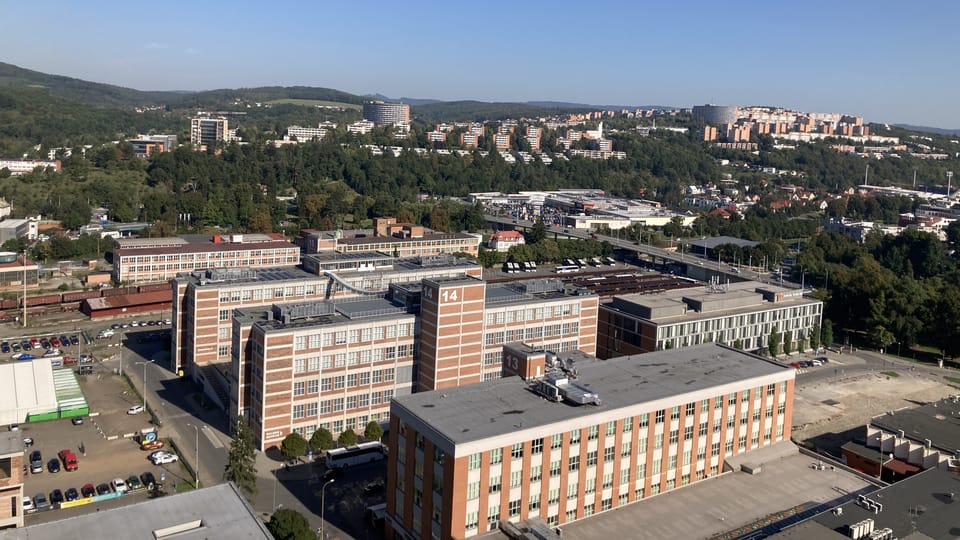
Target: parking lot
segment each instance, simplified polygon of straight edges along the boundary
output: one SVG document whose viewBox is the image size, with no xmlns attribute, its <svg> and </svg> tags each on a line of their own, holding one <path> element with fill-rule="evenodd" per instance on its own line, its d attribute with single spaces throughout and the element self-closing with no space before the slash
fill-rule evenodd
<svg viewBox="0 0 960 540">
<path fill-rule="evenodd" d="M 163 356 L 164 342 L 170 327 L 161 318 L 140 316 L 111 321 L 60 321 L 55 318 L 34 318 L 27 329 L 11 324 L 0 325 L 0 353 L 9 350 L 0 361 L 26 361 L 9 359 L 16 351 L 41 357 L 45 351 L 49 358 L 65 360 L 61 369 L 77 369 L 81 357 L 91 356 L 82 366 L 90 372 L 77 377 L 92 414 L 82 417 L 82 424 L 75 425 L 68 419 L 19 424 L 19 432 L 22 437 L 32 439 L 32 445 L 24 450 L 27 459 L 34 450 L 42 454 L 43 472 L 25 473 L 24 494 L 32 498 L 42 492 L 49 502 L 51 491 L 59 490 L 65 494 L 70 487 L 80 491 L 85 484 L 108 484 L 115 478 L 125 479 L 151 472 L 159 483 L 163 477 L 166 493 L 172 493 L 178 484 L 193 483 L 178 462 L 156 467 L 148 459 L 150 452 L 141 450 L 136 438 L 142 429 L 152 428 L 150 414 L 127 414 L 129 407 L 142 404 L 142 399 L 121 375 L 121 370 L 141 369 L 133 360 L 135 355 L 120 346 L 125 343 L 141 352 L 147 351 L 152 359 Z M 144 487 L 114 499 L 64 508 L 27 512 L 27 524 L 62 519 L 72 516 L 138 502 L 151 495 Z M 78 470 L 67 472 L 57 454 L 63 450 L 71 450 L 77 456 Z M 112 336 L 96 339 L 97 333 L 116 325 Z M 52 473 L 48 465 L 53 460 L 58 461 L 61 470 Z M 31 346 L 25 352 L 24 341 Z M 161 427 L 159 437 L 166 437 Z M 149 403 L 154 408 L 162 404 Z"/>
</svg>

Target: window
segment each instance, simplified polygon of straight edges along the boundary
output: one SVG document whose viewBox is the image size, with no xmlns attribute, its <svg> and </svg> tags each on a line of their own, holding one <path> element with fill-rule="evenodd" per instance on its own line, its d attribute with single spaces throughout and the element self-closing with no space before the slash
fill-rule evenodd
<svg viewBox="0 0 960 540">
<path fill-rule="evenodd" d="M 511 474 L 510 487 L 515 488 L 520 487 L 522 483 L 523 471 L 512 471 Z"/>
<path fill-rule="evenodd" d="M 292 415 L 294 419 L 299 419 L 304 417 L 304 404 L 297 404 L 293 406 L 293 415 Z"/>
<path fill-rule="evenodd" d="M 596 466 L 598 461 L 598 451 L 588 451 L 587 456 L 586 463 L 587 467 Z"/>
<path fill-rule="evenodd" d="M 678 420 L 680 416 L 680 406 L 673 406 L 671 410 L 671 420 Z"/>
<path fill-rule="evenodd" d="M 502 463 L 503 454 L 501 453 L 503 452 L 501 448 L 497 448 L 490 451 L 490 465 Z"/>
<path fill-rule="evenodd" d="M 530 479 L 531 483 L 539 482 L 542 478 L 542 466 L 536 465 L 531 467 L 530 472 Z"/>
<path fill-rule="evenodd" d="M 633 417 L 629 417 L 622 420 L 622 432 L 627 433 L 632 432 L 633 422 Z"/>
<path fill-rule="evenodd" d="M 630 470 L 628 469 L 622 469 L 620 472 L 620 483 L 621 485 L 629 483 L 630 477 Z"/>
<path fill-rule="evenodd" d="M 467 530 L 474 529 L 478 528 L 479 516 L 478 512 L 474 511 L 472 512 L 468 512 L 466 516 L 465 527 Z"/>
<path fill-rule="evenodd" d="M 221 321 L 225 321 L 229 320 L 229 318 L 230 310 L 219 310 L 218 320 Z"/>
<path fill-rule="evenodd" d="M 305 381 L 294 381 L 294 387 L 293 392 L 294 396 L 299 396 L 305 393 Z"/>
<path fill-rule="evenodd" d="M 555 434 L 552 436 L 551 443 L 551 449 L 557 449 L 561 448 L 562 444 L 562 434 Z"/>
<path fill-rule="evenodd" d="M 677 463 L 677 456 L 675 455 L 670 455 L 672 456 L 668 456 L 668 457 L 667 471 L 676 469 Z"/>
<path fill-rule="evenodd" d="M 532 514 L 535 510 L 539 510 L 540 506 L 540 494 L 538 493 L 530 496 L 529 503 L 529 509 Z"/>
<path fill-rule="evenodd" d="M 624 457 L 628 457 L 631 453 L 631 445 L 629 441 L 624 441 L 621 445 L 621 456 Z"/>
<path fill-rule="evenodd" d="M 307 393 L 312 394 L 318 393 L 319 383 L 318 379 L 312 379 L 307 381 Z"/>
<path fill-rule="evenodd" d="M 685 410 L 685 414 L 688 416 L 693 415 L 695 412 L 695 403 L 690 403 L 686 404 Z"/>
<path fill-rule="evenodd" d="M 659 449 L 663 447 L 663 435 L 662 433 L 660 434 L 655 434 L 654 439 L 654 447 L 655 449 Z"/>
<path fill-rule="evenodd" d="M 656 413 L 656 423 L 661 425 L 664 421 L 665 417 L 665 410 L 658 410 Z"/>
<path fill-rule="evenodd" d="M 491 476 L 489 480 L 489 490 L 488 488 L 489 493 L 496 493 L 501 491 L 501 477 L 498 475 L 494 476 Z"/>
<path fill-rule="evenodd" d="M 567 497 L 569 499 L 576 498 L 579 492 L 579 482 L 573 482 L 569 483 L 568 482 Z"/>
<path fill-rule="evenodd" d="M 597 425 L 593 425 L 588 428 L 588 440 L 597 440 L 599 435 L 599 426 Z"/>
<path fill-rule="evenodd" d="M 691 440 L 693 436 L 693 426 L 686 426 L 684 432 L 684 436 L 687 441 Z"/>
<path fill-rule="evenodd" d="M 493 505 L 488 508 L 488 525 L 492 527 L 495 524 L 499 521 L 500 517 L 500 509 L 499 505 Z"/>
<path fill-rule="evenodd" d="M 533 455 L 537 455 L 542 453 L 543 447 L 543 439 L 541 438 L 539 439 L 533 439 L 531 446 L 531 451 Z"/>
<path fill-rule="evenodd" d="M 549 489 L 548 496 L 548 504 L 551 505 L 559 503 L 560 497 L 560 488 Z"/>
<path fill-rule="evenodd" d="M 474 453 L 469 456 L 468 461 L 468 470 L 476 470 L 480 469 L 481 463 L 481 453 Z"/>
<path fill-rule="evenodd" d="M 639 427 L 644 428 L 648 426 L 649 422 L 649 413 L 645 413 L 639 416 Z"/>
<path fill-rule="evenodd" d="M 517 443 L 512 446 L 511 453 L 511 459 L 519 459 L 523 457 L 523 443 Z"/>
<path fill-rule="evenodd" d="M 517 517 L 520 513 L 520 504 L 521 504 L 520 500 L 509 501 L 509 505 L 508 509 L 510 517 Z"/>
<path fill-rule="evenodd" d="M 574 430 L 570 432 L 570 443 L 571 445 L 575 444 L 579 444 L 581 437 L 581 431 L 579 430 Z"/>
<path fill-rule="evenodd" d="M 559 476 L 561 471 L 561 462 L 558 460 L 554 461 L 551 461 L 550 468 L 550 475 L 553 477 Z"/>
<path fill-rule="evenodd" d="M 671 430 L 669 434 L 669 444 L 677 444 L 679 436 L 679 430 Z"/>
<path fill-rule="evenodd" d="M 604 450 L 604 455 L 605 463 L 611 463 L 614 459 L 615 450 L 614 447 L 606 447 Z"/>
<path fill-rule="evenodd" d="M 616 421 L 608 421 L 606 425 L 605 435 L 609 437 L 614 436 L 616 432 L 617 425 Z"/>
<path fill-rule="evenodd" d="M 613 485 L 613 474 L 614 473 L 610 472 L 603 475 L 603 489 L 607 489 L 612 487 Z"/>
</svg>

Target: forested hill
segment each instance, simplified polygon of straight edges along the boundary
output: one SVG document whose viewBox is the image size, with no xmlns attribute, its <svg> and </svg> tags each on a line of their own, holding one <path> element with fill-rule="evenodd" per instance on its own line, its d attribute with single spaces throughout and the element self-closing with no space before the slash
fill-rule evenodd
<svg viewBox="0 0 960 540">
<path fill-rule="evenodd" d="M 64 76 L 43 73 L 0 62 L 0 87 L 25 88 L 38 89 L 52 96 L 97 107 L 130 108 L 137 106 L 165 104 L 183 95 L 178 92 L 144 91 L 112 85 L 87 81 Z"/>
</svg>

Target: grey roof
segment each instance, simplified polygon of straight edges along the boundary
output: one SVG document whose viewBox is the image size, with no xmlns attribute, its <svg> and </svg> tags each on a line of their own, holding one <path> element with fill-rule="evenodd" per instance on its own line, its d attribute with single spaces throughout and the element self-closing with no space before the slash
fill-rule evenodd
<svg viewBox="0 0 960 540">
<path fill-rule="evenodd" d="M 719 237 L 714 237 L 695 240 L 689 242 L 690 246 L 700 247 L 706 249 L 713 249 L 721 245 L 732 244 L 743 247 L 753 247 L 760 244 L 756 242 L 728 236 L 717 236 Z"/>
<path fill-rule="evenodd" d="M 3 456 L 13 454 L 22 454 L 24 451 L 24 444 L 18 432 L 0 432 L 0 456 Z"/>
<path fill-rule="evenodd" d="M 239 285 L 269 282 L 300 281 L 306 280 L 315 281 L 326 281 L 328 278 L 307 272 L 298 267 L 292 266 L 268 267 L 242 269 L 244 272 L 237 272 L 238 278 L 221 280 L 217 279 L 210 279 L 206 276 L 221 271 L 229 272 L 235 269 L 219 268 L 213 268 L 178 274 L 176 279 L 182 282 L 191 283 L 198 287 L 207 287 L 218 288 L 228 284 Z"/>
<path fill-rule="evenodd" d="M 891 433 L 903 430 L 906 437 L 921 443 L 928 438 L 934 447 L 953 453 L 960 451 L 960 398 L 955 401 L 953 397 L 949 397 L 917 408 L 899 410 L 872 418 L 870 424 Z"/>
<path fill-rule="evenodd" d="M 123 507 L 90 513 L 57 521 L 33 525 L 24 528 L 0 531 L 0 540 L 60 540 L 66 538 L 114 538 L 121 537 L 127 540 L 156 540 L 155 531 L 186 524 L 198 520 L 201 526 L 168 536 L 177 540 L 238 539 L 273 539 L 263 523 L 232 484 L 227 483 L 194 491 L 153 499 Z"/>
<path fill-rule="evenodd" d="M 850 525 L 866 519 L 874 519 L 874 530 L 888 528 L 893 529 L 893 538 L 918 538 L 951 539 L 960 536 L 960 496 L 950 494 L 960 494 L 960 476 L 943 468 L 934 468 L 915 475 L 867 496 L 869 500 L 881 504 L 883 508 L 877 514 L 853 501 L 842 506 L 842 512 L 838 515 L 831 511 L 823 512 L 812 520 L 827 530 L 845 534 Z M 802 538 L 833 538 L 823 534 L 811 535 Z M 798 536 L 783 536 L 783 538 L 793 538 Z M 924 536 L 910 536 L 918 533 Z"/>
<path fill-rule="evenodd" d="M 711 388 L 737 383 L 752 378 L 772 375 L 794 373 L 793 369 L 751 354 L 728 347 L 711 343 L 697 346 L 630 356 L 584 365 L 577 364 L 579 375 L 574 382 L 598 394 L 602 401 L 600 405 L 575 406 L 547 401 L 529 389 L 527 383 L 518 377 L 511 377 L 453 388 L 398 397 L 394 399 L 392 407 L 418 418 L 454 446 L 507 434 L 518 430 L 520 424 L 525 429 L 561 422 Z"/>
<path fill-rule="evenodd" d="M 241 314 L 242 317 L 263 328 L 264 332 L 282 332 L 291 330 L 344 324 L 358 319 L 369 320 L 398 320 L 405 315 L 409 315 L 406 307 L 382 298 L 352 299 L 335 303 L 328 300 L 309 302 L 274 304 L 267 310 L 255 308 Z M 293 317 L 287 323 L 279 319 L 286 312 L 293 313 Z M 264 311 L 273 313 L 272 317 L 264 316 Z"/>
<path fill-rule="evenodd" d="M 882 453 L 877 449 L 868 447 L 860 443 L 852 441 L 849 441 L 841 446 L 841 450 L 846 450 L 859 456 L 873 460 L 879 463 L 882 458 Z"/>
</svg>

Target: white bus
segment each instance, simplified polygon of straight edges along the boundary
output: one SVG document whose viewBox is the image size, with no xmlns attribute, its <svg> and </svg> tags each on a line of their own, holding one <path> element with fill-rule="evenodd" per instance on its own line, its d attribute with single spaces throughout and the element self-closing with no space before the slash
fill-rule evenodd
<svg viewBox="0 0 960 540">
<path fill-rule="evenodd" d="M 562 265 L 555 268 L 556 273 L 566 273 L 575 272 L 579 271 L 580 267 L 575 265 Z"/>
<path fill-rule="evenodd" d="M 349 447 L 333 449 L 327 451 L 325 459 L 326 466 L 331 469 L 338 469 L 384 459 L 384 449 L 382 443 L 376 442 L 368 442 Z"/>
</svg>

